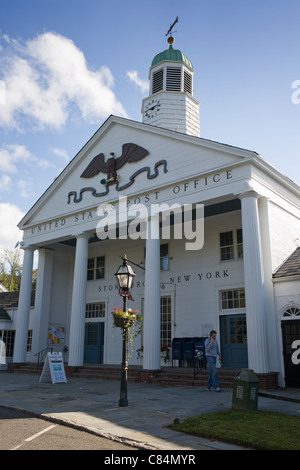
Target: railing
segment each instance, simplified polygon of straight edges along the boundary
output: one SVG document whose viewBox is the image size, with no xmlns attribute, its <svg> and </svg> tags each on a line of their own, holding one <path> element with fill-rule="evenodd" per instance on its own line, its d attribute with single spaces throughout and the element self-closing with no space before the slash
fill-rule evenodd
<svg viewBox="0 0 300 470">
<path fill-rule="evenodd" d="M 48 347 L 35 354 L 35 356 L 38 356 L 37 367 L 38 370 L 40 366 L 40 362 L 44 362 L 46 355 L 49 352 L 53 353 L 53 348 L 50 348 Z"/>
</svg>

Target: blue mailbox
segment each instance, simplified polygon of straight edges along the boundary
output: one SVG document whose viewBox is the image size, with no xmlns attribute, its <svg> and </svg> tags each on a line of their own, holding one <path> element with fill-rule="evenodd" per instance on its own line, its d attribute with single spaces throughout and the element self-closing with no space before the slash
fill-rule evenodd
<svg viewBox="0 0 300 470">
<path fill-rule="evenodd" d="M 172 343 L 172 365 L 173 367 L 173 362 L 174 360 L 178 360 L 179 361 L 179 365 L 181 368 L 182 364 L 182 338 L 173 338 Z"/>
<path fill-rule="evenodd" d="M 193 363 L 194 357 L 194 338 L 190 337 L 186 338 L 183 338 L 183 343 L 182 341 L 183 347 L 182 345 L 183 355 L 183 360 L 190 361 Z"/>
</svg>

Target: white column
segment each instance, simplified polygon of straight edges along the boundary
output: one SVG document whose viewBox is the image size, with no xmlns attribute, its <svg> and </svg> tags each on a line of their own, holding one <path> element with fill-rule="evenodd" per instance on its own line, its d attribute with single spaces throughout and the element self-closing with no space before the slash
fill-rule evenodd
<svg viewBox="0 0 300 470">
<path fill-rule="evenodd" d="M 47 347 L 47 342 L 49 322 L 50 302 L 52 291 L 52 286 L 53 260 L 54 253 L 52 249 L 42 248 L 38 250 L 39 254 L 38 269 L 35 302 L 35 317 L 32 344 L 32 350 L 34 354 L 36 354 Z"/>
<path fill-rule="evenodd" d="M 24 248 L 24 254 L 21 283 L 18 308 L 16 332 L 14 350 L 13 363 L 26 363 L 26 358 L 28 333 L 30 309 L 32 285 L 32 278 L 33 260 L 34 250 L 31 246 Z"/>
<path fill-rule="evenodd" d="M 263 280 L 263 265 L 261 253 L 259 220 L 258 215 L 258 206 L 257 202 L 258 194 L 253 191 L 240 195 L 242 214 L 243 243 L 244 257 L 244 275 L 246 302 L 247 335 L 248 349 L 248 360 L 249 368 L 254 370 L 257 373 L 265 373 L 269 372 L 268 361 L 268 350 L 267 346 L 268 340 L 265 323 L 264 293 Z"/>
<path fill-rule="evenodd" d="M 155 370 L 160 369 L 160 248 L 159 225 L 159 216 L 154 216 L 148 222 L 148 234 L 146 242 L 146 257 L 145 280 L 145 292 L 144 309 L 143 332 L 144 336 L 143 341 L 144 350 L 143 368 L 149 370 Z"/>
<path fill-rule="evenodd" d="M 279 371 L 279 361 L 282 357 L 282 353 L 280 345 L 282 339 L 277 337 L 274 291 L 274 286 L 272 280 L 272 275 L 273 271 L 272 266 L 271 236 L 270 232 L 269 201 L 265 196 L 258 199 L 258 206 L 262 251 L 262 257 L 264 269 L 264 284 L 265 306 L 265 310 L 266 328 L 269 340 L 271 338 L 273 339 L 268 341 L 268 358 L 270 371 Z"/>
<path fill-rule="evenodd" d="M 88 243 L 89 235 L 85 234 L 77 235 L 75 261 L 73 283 L 72 303 L 71 312 L 70 332 L 69 351 L 69 357 L 68 364 L 71 366 L 79 366 L 83 365 L 84 349 L 85 322 L 86 300 L 87 267 L 88 253 Z"/>
</svg>

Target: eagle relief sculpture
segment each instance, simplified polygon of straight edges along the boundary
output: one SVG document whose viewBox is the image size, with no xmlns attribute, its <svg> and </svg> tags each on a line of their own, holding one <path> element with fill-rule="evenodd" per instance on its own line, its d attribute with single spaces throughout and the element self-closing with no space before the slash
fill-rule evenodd
<svg viewBox="0 0 300 470">
<path fill-rule="evenodd" d="M 137 162 L 150 154 L 145 148 L 133 143 L 126 143 L 122 145 L 122 153 L 120 157 L 115 158 L 115 154 L 111 152 L 109 157 L 106 162 L 103 152 L 95 156 L 80 176 L 82 178 L 92 178 L 101 172 L 107 175 L 106 179 L 103 179 L 99 182 L 105 186 L 105 190 L 98 192 L 96 188 L 90 186 L 84 187 L 78 193 L 74 190 L 69 192 L 67 203 L 70 204 L 72 199 L 74 203 L 78 203 L 82 201 L 84 193 L 90 193 L 94 197 L 103 197 L 108 194 L 110 185 L 115 184 L 116 191 L 122 191 L 131 186 L 134 182 L 136 177 L 145 171 L 147 179 L 151 180 L 157 177 L 159 173 L 158 168 L 163 165 L 163 172 L 167 173 L 167 160 L 160 160 L 155 163 L 153 173 L 149 166 L 145 166 L 135 171 L 129 178 L 127 182 L 125 182 L 121 185 L 119 185 L 119 180 L 120 176 L 116 172 L 126 163 L 130 163 Z"/>
<path fill-rule="evenodd" d="M 111 184 L 116 182 L 120 177 L 116 172 L 126 163 L 130 163 L 137 162 L 145 157 L 150 153 L 145 149 L 138 145 L 131 143 L 127 143 L 122 145 L 122 152 L 121 157 L 115 158 L 113 151 L 108 155 L 112 156 L 105 162 L 103 153 L 101 153 L 93 158 L 93 159 L 81 175 L 82 178 L 91 178 L 100 173 L 101 172 L 107 174 L 107 178 L 101 181 L 102 184 Z"/>
</svg>

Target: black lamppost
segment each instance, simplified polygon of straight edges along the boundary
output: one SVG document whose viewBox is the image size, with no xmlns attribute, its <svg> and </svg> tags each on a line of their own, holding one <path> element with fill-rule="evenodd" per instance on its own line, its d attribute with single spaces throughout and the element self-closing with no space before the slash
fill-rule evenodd
<svg viewBox="0 0 300 470">
<path fill-rule="evenodd" d="M 123 263 L 115 274 L 117 278 L 122 297 L 123 297 L 123 310 L 125 313 L 127 306 L 127 299 L 130 287 L 131 288 L 133 279 L 135 274 L 129 264 L 128 266 L 126 254 L 123 258 Z M 119 406 L 122 407 L 128 406 L 127 393 L 127 381 L 128 359 L 127 357 L 128 353 L 128 331 L 126 326 L 124 324 L 123 329 L 122 339 L 123 337 L 122 346 L 122 367 L 121 384 Z"/>
</svg>

